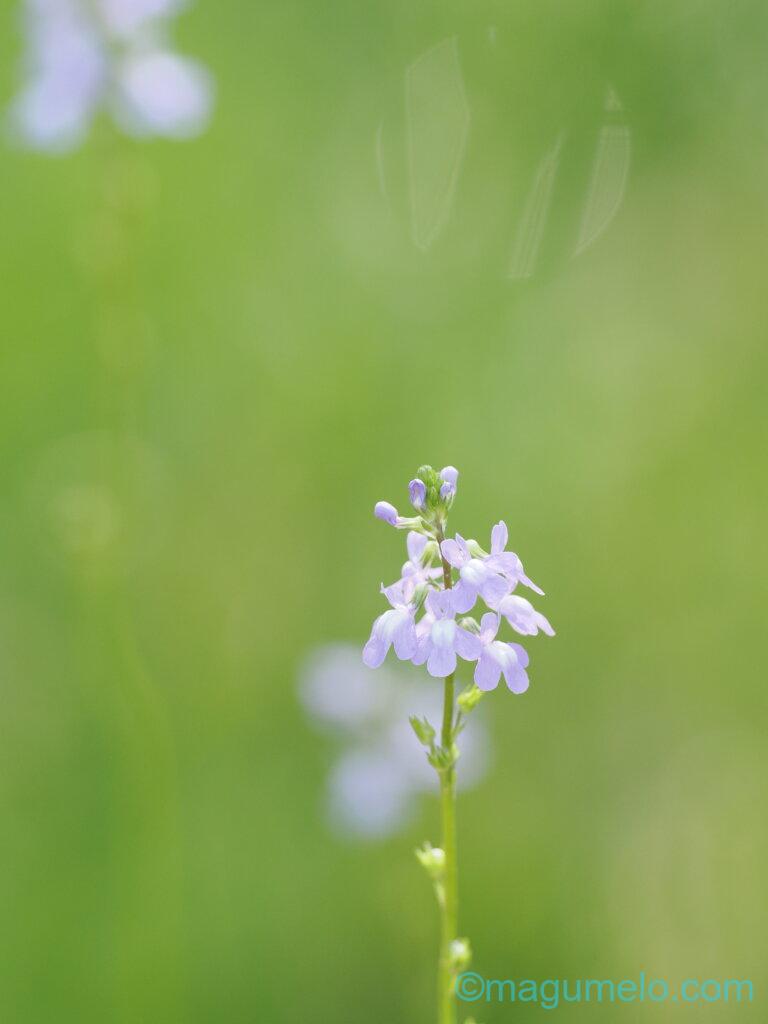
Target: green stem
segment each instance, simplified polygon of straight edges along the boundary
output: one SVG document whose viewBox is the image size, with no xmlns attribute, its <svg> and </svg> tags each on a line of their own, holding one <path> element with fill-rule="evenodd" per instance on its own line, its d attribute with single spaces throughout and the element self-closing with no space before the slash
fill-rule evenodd
<svg viewBox="0 0 768 1024">
<path fill-rule="evenodd" d="M 455 769 L 453 763 L 439 772 L 442 837 L 442 846 L 445 856 L 442 900 L 440 902 L 441 926 L 441 942 L 438 969 L 438 1024 L 456 1024 L 456 1008 L 454 988 L 454 973 L 451 960 L 451 944 L 457 936 L 458 924 L 458 879 L 456 835 Z M 445 678 L 441 746 L 446 751 L 451 751 L 454 741 L 454 673 Z M 451 568 L 443 557 L 442 564 L 445 589 L 452 589 Z M 437 535 L 438 543 L 443 542 L 443 528 L 438 528 Z"/>
<path fill-rule="evenodd" d="M 451 961 L 451 945 L 457 934 L 458 901 L 457 874 L 455 791 L 455 770 L 452 766 L 440 772 L 442 835 L 442 846 L 445 856 L 443 895 L 440 907 L 441 913 L 441 944 L 438 973 L 438 1024 L 456 1024 L 453 971 Z M 453 742 L 452 727 L 454 679 L 453 674 L 445 679 L 443 727 L 441 741 L 444 748 L 449 750 Z"/>
</svg>

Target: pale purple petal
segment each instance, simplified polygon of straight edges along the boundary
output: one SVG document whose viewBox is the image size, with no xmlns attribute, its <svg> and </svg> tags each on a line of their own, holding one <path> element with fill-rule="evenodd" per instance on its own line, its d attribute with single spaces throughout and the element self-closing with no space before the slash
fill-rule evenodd
<svg viewBox="0 0 768 1024">
<path fill-rule="evenodd" d="M 439 475 L 442 480 L 452 485 L 455 491 L 459 474 L 457 469 L 452 466 L 447 466 L 442 469 Z"/>
<path fill-rule="evenodd" d="M 501 521 L 493 527 L 491 538 L 491 554 L 497 555 L 505 551 L 508 539 L 508 531 L 504 521 Z"/>
<path fill-rule="evenodd" d="M 387 599 L 390 604 L 393 608 L 408 604 L 406 589 L 409 581 L 401 579 L 388 586 L 381 586 L 380 591 Z"/>
<path fill-rule="evenodd" d="M 543 614 L 536 612 L 535 615 L 535 622 L 539 629 L 547 635 L 550 636 L 555 636 L 555 631 L 547 619 Z"/>
<path fill-rule="evenodd" d="M 544 591 L 529 578 L 525 574 L 522 570 L 522 565 L 521 565 L 518 577 L 521 583 L 529 588 L 541 596 L 544 596 Z"/>
<path fill-rule="evenodd" d="M 414 563 L 420 562 L 425 548 L 427 544 L 427 537 L 423 534 L 413 531 L 408 533 L 406 542 L 409 559 Z"/>
<path fill-rule="evenodd" d="M 426 486 L 421 479 L 415 478 L 409 482 L 409 496 L 411 503 L 417 510 L 423 507 L 426 497 Z"/>
<path fill-rule="evenodd" d="M 508 582 L 502 577 L 491 573 L 481 586 L 480 591 L 481 595 L 488 605 L 493 608 L 503 599 L 508 592 L 509 588 Z"/>
<path fill-rule="evenodd" d="M 466 545 L 463 550 L 458 540 L 448 539 L 441 542 L 441 549 L 443 556 L 449 564 L 455 568 L 461 568 L 469 559 L 469 554 L 466 550 Z"/>
<path fill-rule="evenodd" d="M 433 615 L 435 619 L 446 619 L 453 615 L 454 611 L 452 603 L 452 590 L 431 590 L 427 596 L 426 601 L 427 609 Z"/>
<path fill-rule="evenodd" d="M 510 691 L 516 694 L 524 693 L 529 688 L 529 679 L 525 670 L 518 663 L 505 665 L 504 672 L 505 680 Z"/>
<path fill-rule="evenodd" d="M 383 638 L 372 634 L 370 638 L 363 648 L 362 660 L 365 665 L 372 669 L 378 668 L 385 660 L 389 645 Z"/>
<path fill-rule="evenodd" d="M 486 649 L 482 654 L 477 663 L 474 675 L 474 680 L 479 689 L 486 691 L 494 690 L 498 684 L 501 673 L 501 666 Z"/>
<path fill-rule="evenodd" d="M 411 658 L 412 663 L 417 666 L 424 664 L 427 660 L 431 651 L 432 646 L 428 635 L 421 635 L 417 633 L 417 638 L 415 650 Z"/>
<path fill-rule="evenodd" d="M 497 634 L 499 626 L 499 618 L 497 614 L 492 612 L 487 612 L 482 616 L 480 624 L 480 638 L 483 644 L 487 644 L 494 640 Z"/>
<path fill-rule="evenodd" d="M 449 482 L 446 482 L 441 485 L 440 492 L 440 497 L 444 500 L 455 495 L 456 491 L 456 485 Z"/>
<path fill-rule="evenodd" d="M 523 669 L 527 668 L 529 661 L 529 656 L 525 648 L 521 645 L 517 643 L 509 643 L 509 645 L 515 652 L 519 666 Z"/>
<path fill-rule="evenodd" d="M 465 580 L 460 579 L 452 589 L 446 592 L 450 595 L 451 606 L 454 612 L 460 614 L 465 614 L 473 608 L 476 602 L 477 596 L 477 589 Z"/>
<path fill-rule="evenodd" d="M 194 61 L 169 52 L 151 51 L 126 58 L 118 73 L 118 85 L 115 103 L 115 116 L 129 133 L 138 136 L 163 136 L 180 139 L 197 135 L 206 127 L 212 106 L 213 84 L 209 72 L 201 65 Z"/>
<path fill-rule="evenodd" d="M 474 661 L 482 654 L 482 644 L 478 636 L 462 628 L 457 626 L 454 642 L 455 649 L 459 656 L 468 661 Z"/>
<path fill-rule="evenodd" d="M 396 655 L 401 660 L 409 660 L 416 653 L 417 643 L 414 620 L 409 614 L 401 623 L 394 632 L 392 639 Z"/>
<path fill-rule="evenodd" d="M 398 513 L 396 508 L 388 502 L 384 501 L 378 501 L 374 508 L 374 513 L 375 517 L 391 525 L 396 525 L 398 517 Z"/>
<path fill-rule="evenodd" d="M 448 646 L 437 646 L 433 644 L 427 663 L 427 671 L 434 677 L 439 678 L 443 678 L 455 671 L 457 661 L 455 652 L 453 648 Z"/>
</svg>

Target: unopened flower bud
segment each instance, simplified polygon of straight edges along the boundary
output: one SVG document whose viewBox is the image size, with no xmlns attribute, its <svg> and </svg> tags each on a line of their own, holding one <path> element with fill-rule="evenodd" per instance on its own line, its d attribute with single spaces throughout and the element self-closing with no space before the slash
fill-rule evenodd
<svg viewBox="0 0 768 1024">
<path fill-rule="evenodd" d="M 419 861 L 433 880 L 438 881 L 442 878 L 445 866 L 445 852 L 440 848 L 433 848 L 429 842 L 425 842 L 422 847 L 418 848 L 415 852 Z"/>
<path fill-rule="evenodd" d="M 481 690 L 473 683 L 459 694 L 457 701 L 459 707 L 464 713 L 468 713 L 473 710 L 484 696 L 484 691 Z"/>
<path fill-rule="evenodd" d="M 398 518 L 398 513 L 396 508 L 388 502 L 384 501 L 380 501 L 375 504 L 374 512 L 375 516 L 393 526 L 397 525 Z"/>
<path fill-rule="evenodd" d="M 417 477 L 410 481 L 409 486 L 409 495 L 411 503 L 416 509 L 421 509 L 426 499 L 427 490 L 424 481 Z"/>
<path fill-rule="evenodd" d="M 441 488 L 441 496 L 445 496 L 442 492 L 447 488 L 449 488 L 451 494 L 455 494 L 457 486 L 458 474 L 459 476 L 458 470 L 452 466 L 447 466 L 442 469 L 439 474 L 440 478 L 443 482 L 443 486 Z"/>
</svg>

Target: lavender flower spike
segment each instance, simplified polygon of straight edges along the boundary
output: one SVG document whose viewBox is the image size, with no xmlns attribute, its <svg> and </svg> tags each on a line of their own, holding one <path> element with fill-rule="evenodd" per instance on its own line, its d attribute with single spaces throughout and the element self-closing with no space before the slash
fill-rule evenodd
<svg viewBox="0 0 768 1024">
<path fill-rule="evenodd" d="M 441 480 L 444 481 L 440 489 L 440 497 L 444 499 L 451 498 L 456 495 L 458 475 L 458 471 L 455 467 L 447 466 L 442 469 L 439 475 Z"/>
<path fill-rule="evenodd" d="M 442 542 L 441 548 L 443 556 L 452 567 L 459 570 L 459 581 L 451 592 L 451 600 L 455 611 L 462 614 L 468 612 L 474 605 L 479 594 L 493 608 L 509 590 L 508 583 L 504 578 L 492 571 L 483 560 L 473 557 L 464 538 L 457 534 L 454 540 L 449 539 Z"/>
<path fill-rule="evenodd" d="M 449 591 L 433 591 L 428 594 L 426 601 L 427 610 L 434 618 L 427 633 L 419 637 L 417 649 L 412 658 L 413 663 L 417 665 L 427 662 L 427 670 L 432 677 L 441 678 L 451 675 L 455 671 L 458 655 L 469 662 L 477 659 L 481 652 L 481 645 L 478 637 L 459 626 L 455 621 Z"/>
<path fill-rule="evenodd" d="M 392 607 L 375 620 L 370 637 L 363 650 L 363 661 L 369 668 L 378 668 L 384 661 L 390 646 L 394 646 L 397 657 L 402 660 L 409 660 L 416 650 L 415 606 L 407 600 L 402 581 L 386 588 L 382 586 L 381 591 L 386 597 Z"/>
<path fill-rule="evenodd" d="M 392 607 L 376 620 L 362 656 L 366 666 L 381 666 L 391 645 L 400 659 L 426 666 L 429 676 L 444 680 L 441 725 L 412 715 L 409 724 L 439 780 L 443 842 L 439 864 L 428 855 L 429 846 L 416 853 L 435 883 L 441 920 L 441 943 L 438 964 L 439 1024 L 450 1024 L 456 1020 L 456 976 L 469 962 L 471 952 L 468 940 L 458 937 L 458 891 L 455 852 L 455 790 L 459 752 L 456 739 L 485 691 L 496 689 L 503 674 L 508 689 L 517 694 L 528 690 L 528 655 L 520 645 L 496 639 L 503 617 L 516 631 L 525 635 L 555 632 L 547 620 L 526 600 L 512 593 L 518 583 L 539 590 L 525 574 L 518 555 L 506 551 L 507 527 L 502 520 L 492 530 L 490 555 L 474 540 L 467 541 L 459 534 L 447 539 L 447 521 L 456 493 L 458 471 L 450 465 L 438 472 L 424 463 L 409 484 L 409 496 L 419 515 L 412 519 L 402 518 L 388 502 L 378 502 L 374 514 L 400 529 L 410 530 L 407 540 L 409 558 L 397 583 L 383 590 Z M 455 695 L 458 658 L 474 663 L 474 682 Z M 480 596 L 494 612 L 484 614 L 479 625 L 475 619 L 456 620 L 457 613 L 465 614 Z M 362 792 L 356 783 L 363 770 L 357 762 L 345 776 L 356 799 Z M 398 805 L 396 790 L 374 797 L 389 809 Z"/>
<path fill-rule="evenodd" d="M 519 644 L 507 643 L 495 639 L 501 622 L 496 614 L 490 612 L 483 615 L 480 625 L 479 639 L 482 649 L 475 669 L 474 680 L 479 689 L 486 691 L 496 689 L 502 672 L 509 689 L 514 693 L 519 694 L 528 690 L 529 682 L 525 669 L 529 661 L 527 653 Z"/>
<path fill-rule="evenodd" d="M 415 478 L 409 482 L 409 495 L 411 503 L 417 510 L 422 508 L 426 499 L 426 486 L 421 479 Z"/>
</svg>

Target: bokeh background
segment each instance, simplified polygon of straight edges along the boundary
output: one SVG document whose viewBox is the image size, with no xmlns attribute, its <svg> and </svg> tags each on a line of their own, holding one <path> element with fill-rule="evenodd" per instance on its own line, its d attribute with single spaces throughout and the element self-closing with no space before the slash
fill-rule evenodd
<svg viewBox="0 0 768 1024">
<path fill-rule="evenodd" d="M 766 975 L 766 712 L 764 659 L 768 104 L 765 5 L 682 2 L 264 3 L 200 0 L 178 20 L 176 39 L 216 76 L 216 105 L 208 132 L 192 142 L 131 142 L 100 120 L 83 148 L 56 159 L 5 143 L 0 154 L 0 287 L 3 293 L 0 512 L 0 1018 L 17 1023 L 421 1022 L 432 1019 L 436 913 L 412 847 L 437 835 L 437 807 L 425 796 L 415 821 L 382 842 L 356 842 L 327 827 L 323 783 L 337 753 L 297 700 L 299 668 L 311 650 L 335 640 L 362 643 L 403 558 L 401 537 L 371 518 L 375 499 L 406 503 L 406 483 L 422 461 L 461 469 L 453 527 L 480 538 L 502 516 L 559 635 L 530 642 L 532 688 L 521 698 L 499 690 L 486 701 L 495 767 L 460 803 L 461 930 L 472 938 L 476 968 L 487 977 L 752 977 L 756 1005 L 707 1007 L 709 1019 L 730 1022 L 758 1012 Z M 0 17 L 0 90 L 9 102 L 19 77 L 18 3 L 5 2 Z M 701 1010 L 650 1004 L 620 1007 L 623 1020 L 667 1021 Z M 479 1021 L 538 1020 L 539 1007 L 484 1006 Z M 613 1010 L 570 1006 L 556 1011 L 570 1021 Z"/>
</svg>

